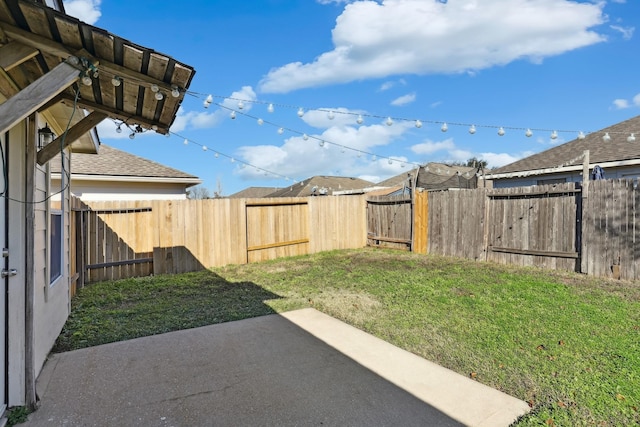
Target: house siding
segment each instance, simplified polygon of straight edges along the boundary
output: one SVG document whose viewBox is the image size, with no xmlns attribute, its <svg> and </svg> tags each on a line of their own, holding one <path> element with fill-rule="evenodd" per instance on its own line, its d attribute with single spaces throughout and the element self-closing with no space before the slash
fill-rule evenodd
<svg viewBox="0 0 640 427">
<path fill-rule="evenodd" d="M 130 200 L 186 200 L 186 184 L 130 182 L 96 181 L 77 180 L 72 178 L 71 189 L 72 193 L 84 201 L 107 201 Z M 53 178 L 52 185 L 59 186 L 59 180 Z"/>
<path fill-rule="evenodd" d="M 39 373 L 43 366 L 47 356 L 54 344 L 68 316 L 70 304 L 69 255 L 69 191 L 67 190 L 62 193 L 64 200 L 64 207 L 60 203 L 60 197 L 55 201 L 50 200 L 36 205 L 36 224 L 37 234 L 43 241 L 44 245 L 36 243 L 35 264 L 36 272 L 34 285 L 35 289 L 34 331 L 35 337 L 35 364 L 36 372 Z M 62 275 L 51 284 L 49 278 L 50 267 L 49 263 L 50 239 L 48 230 L 50 209 L 59 209 L 63 207 L 63 243 L 62 252 L 63 256 Z M 37 167 L 36 174 L 36 200 L 45 200 L 50 195 L 60 191 L 60 184 L 48 186 L 49 176 L 47 165 L 43 167 Z"/>
<path fill-rule="evenodd" d="M 582 182 L 582 172 L 577 172 L 547 174 L 533 175 L 526 177 L 502 178 L 493 178 L 493 184 L 494 188 L 506 188 L 537 185 L 539 181 L 558 179 L 564 179 L 568 182 Z M 635 179 L 640 177 L 640 166 L 632 166 L 629 167 L 605 168 L 605 178 L 610 179 Z"/>
</svg>

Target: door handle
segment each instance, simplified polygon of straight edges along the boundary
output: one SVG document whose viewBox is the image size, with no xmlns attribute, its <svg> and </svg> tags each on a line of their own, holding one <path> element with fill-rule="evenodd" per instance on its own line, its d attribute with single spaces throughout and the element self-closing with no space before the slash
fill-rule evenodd
<svg viewBox="0 0 640 427">
<path fill-rule="evenodd" d="M 8 270 L 4 269 L 0 272 L 0 276 L 3 278 L 12 277 L 12 276 L 16 276 L 18 273 L 16 269 L 10 269 Z"/>
</svg>

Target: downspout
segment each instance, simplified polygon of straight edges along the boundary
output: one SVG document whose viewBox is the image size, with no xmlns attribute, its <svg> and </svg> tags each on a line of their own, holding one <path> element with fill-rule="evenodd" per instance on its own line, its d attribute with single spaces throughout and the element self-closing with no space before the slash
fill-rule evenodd
<svg viewBox="0 0 640 427">
<path fill-rule="evenodd" d="M 35 229 L 35 180 L 36 158 L 36 114 L 31 114 L 27 119 L 26 142 L 26 160 L 25 165 L 26 177 L 25 212 L 26 216 L 25 233 L 25 348 L 25 404 L 28 409 L 35 410 L 37 406 L 35 379 L 35 351 L 34 320 L 35 298 L 35 239 L 34 235 Z"/>
</svg>

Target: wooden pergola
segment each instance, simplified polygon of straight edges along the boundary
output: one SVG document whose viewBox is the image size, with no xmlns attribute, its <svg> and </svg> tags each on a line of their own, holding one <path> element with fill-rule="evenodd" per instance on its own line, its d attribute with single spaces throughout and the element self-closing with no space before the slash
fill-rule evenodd
<svg viewBox="0 0 640 427">
<path fill-rule="evenodd" d="M 87 133 L 107 117 L 116 120 L 136 131 L 152 130 L 162 134 L 167 134 L 195 72 L 193 68 L 168 56 L 138 45 L 50 8 L 39 2 L 24 0 L 0 0 L 0 101 L 7 99 L 0 106 L 0 134 L 35 112 L 42 113 L 49 123 L 57 123 L 59 129 L 65 129 L 71 116 L 71 125 L 63 140 L 63 147 L 70 146 L 74 152 L 96 152 L 96 140 Z M 57 139 L 37 152 L 37 162 L 42 165 L 55 156 L 60 151 L 61 141 Z"/>
</svg>

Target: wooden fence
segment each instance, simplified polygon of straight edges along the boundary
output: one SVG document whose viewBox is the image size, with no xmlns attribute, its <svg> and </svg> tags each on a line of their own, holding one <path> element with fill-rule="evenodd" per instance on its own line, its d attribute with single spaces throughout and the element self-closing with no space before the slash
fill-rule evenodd
<svg viewBox="0 0 640 427">
<path fill-rule="evenodd" d="M 583 194 L 580 183 L 572 183 L 502 189 L 484 189 L 429 192 L 429 206 L 428 243 L 429 253 L 478 260 L 487 260 L 506 264 L 527 265 L 581 272 L 596 276 L 640 280 L 640 193 L 636 181 L 622 180 L 591 181 Z"/>
<path fill-rule="evenodd" d="M 165 273 L 177 273 L 230 264 L 241 264 L 288 256 L 307 254 L 328 250 L 364 247 L 366 243 L 366 209 L 364 196 L 286 198 L 268 199 L 230 199 L 163 201 L 78 202 L 74 200 L 75 250 L 81 283 Z"/>
</svg>

